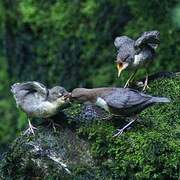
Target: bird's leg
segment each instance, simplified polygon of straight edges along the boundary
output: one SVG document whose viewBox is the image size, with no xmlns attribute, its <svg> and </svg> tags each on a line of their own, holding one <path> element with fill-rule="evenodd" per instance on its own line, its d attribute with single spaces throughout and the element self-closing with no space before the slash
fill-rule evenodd
<svg viewBox="0 0 180 180">
<path fill-rule="evenodd" d="M 112 118 L 112 114 L 108 111 L 108 115 L 107 115 L 101 119 L 105 120 L 110 120 Z"/>
<path fill-rule="evenodd" d="M 52 127 L 54 131 L 55 132 L 56 132 L 56 128 L 54 123 L 52 119 L 50 119 L 49 127 L 50 126 L 52 125 Z"/>
<path fill-rule="evenodd" d="M 122 128 L 121 129 L 117 129 L 118 132 L 114 135 L 112 136 L 115 137 L 116 137 L 122 134 L 124 130 L 132 124 L 136 119 L 135 117 L 134 119 L 127 124 Z"/>
<path fill-rule="evenodd" d="M 49 127 L 52 125 L 54 132 L 58 132 L 56 130 L 56 125 L 58 127 L 62 127 L 58 124 L 53 122 L 55 121 L 51 120 L 53 119 L 49 119 L 50 122 L 48 126 Z"/>
<path fill-rule="evenodd" d="M 25 134 L 29 133 L 29 132 L 33 134 L 34 136 L 34 133 L 35 135 L 34 130 L 37 130 L 37 128 L 32 125 L 29 118 L 28 119 L 29 128 L 23 133 Z"/>
<path fill-rule="evenodd" d="M 110 114 L 102 118 L 104 120 L 110 120 L 112 117 Z"/>
<path fill-rule="evenodd" d="M 144 84 L 142 91 L 145 91 L 147 87 L 148 88 L 149 88 L 148 83 L 148 74 L 146 74 L 146 78 Z"/>
<path fill-rule="evenodd" d="M 127 81 L 124 87 L 125 88 L 129 86 L 130 81 L 132 81 L 133 80 L 136 73 L 137 73 L 137 69 L 133 72 L 135 73 L 132 73 L 130 77 Z"/>
</svg>

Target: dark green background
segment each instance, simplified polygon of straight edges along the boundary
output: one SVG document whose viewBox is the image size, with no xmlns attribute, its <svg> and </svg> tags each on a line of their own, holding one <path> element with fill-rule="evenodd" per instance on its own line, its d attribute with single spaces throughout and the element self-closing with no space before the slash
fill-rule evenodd
<svg viewBox="0 0 180 180">
<path fill-rule="evenodd" d="M 157 56 L 154 63 L 150 68 L 150 72 L 153 73 L 160 71 L 178 71 L 180 68 L 180 31 L 179 27 L 180 23 L 180 13 L 178 0 L 173 0 L 169 1 L 165 0 L 157 1 L 159 0 L 97 0 L 86 0 L 82 1 L 78 0 L 1 0 L 0 3 L 0 104 L 0 144 L 1 150 L 5 149 L 8 145 L 21 131 L 27 125 L 27 119 L 25 115 L 16 109 L 15 103 L 10 90 L 10 85 L 16 82 L 31 80 L 39 81 L 51 87 L 55 85 L 61 85 L 70 90 L 76 87 L 121 86 L 129 76 L 129 72 L 124 72 L 121 78 L 117 80 L 117 72 L 115 68 L 115 64 L 116 50 L 113 43 L 116 36 L 123 35 L 127 35 L 133 38 L 137 38 L 143 31 L 156 30 L 160 31 L 161 35 L 161 44 L 157 51 Z M 145 75 L 142 69 L 136 77 Z"/>
</svg>

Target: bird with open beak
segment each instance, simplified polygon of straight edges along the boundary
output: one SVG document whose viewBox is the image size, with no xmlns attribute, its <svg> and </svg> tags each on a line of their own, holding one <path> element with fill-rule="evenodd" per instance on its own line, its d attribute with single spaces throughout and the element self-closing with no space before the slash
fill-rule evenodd
<svg viewBox="0 0 180 180">
<path fill-rule="evenodd" d="M 28 117 L 29 127 L 26 131 L 27 132 L 25 133 L 30 132 L 34 134 L 34 129 L 38 129 L 33 126 L 32 125 L 29 119 L 33 117 L 38 118 L 48 118 L 53 116 L 56 115 L 61 107 L 64 107 L 65 104 L 68 103 L 68 98 L 64 97 L 69 93 L 63 87 L 59 86 L 54 87 L 50 89 L 48 89 L 41 83 L 33 81 L 29 81 L 29 82 L 20 83 L 16 83 L 11 86 L 11 90 L 14 96 L 17 106 L 18 107 L 27 114 Z"/>
<path fill-rule="evenodd" d="M 155 56 L 155 50 L 157 47 L 159 43 L 159 39 L 160 33 L 157 31 L 147 31 L 149 32 L 145 32 L 136 40 L 134 40 L 126 36 L 124 36 L 116 37 L 114 43 L 115 46 L 118 50 L 116 62 L 118 71 L 118 77 L 120 77 L 122 71 L 126 69 L 132 69 L 135 71 L 134 72 L 127 81 L 124 87 L 127 87 L 130 81 L 132 81 L 136 73 L 139 68 L 148 66 L 151 63 Z M 147 87 L 148 76 L 146 76 L 146 79 L 143 90 Z"/>
<path fill-rule="evenodd" d="M 120 116 L 129 117 L 135 117 L 142 111 L 148 107 L 158 103 L 166 103 L 171 101 L 168 98 L 164 97 L 157 97 L 145 94 L 136 90 L 128 88 L 103 87 L 105 88 L 97 88 L 91 89 L 81 88 L 77 88 L 73 90 L 69 97 L 71 101 L 72 100 L 78 101 L 84 103 L 91 103 L 96 105 L 102 108 L 106 111 L 112 114 Z M 118 129 L 118 133 L 114 136 L 117 136 L 121 134 L 126 128 L 136 120 L 136 118 L 133 118 L 133 120 L 121 129 Z"/>
</svg>

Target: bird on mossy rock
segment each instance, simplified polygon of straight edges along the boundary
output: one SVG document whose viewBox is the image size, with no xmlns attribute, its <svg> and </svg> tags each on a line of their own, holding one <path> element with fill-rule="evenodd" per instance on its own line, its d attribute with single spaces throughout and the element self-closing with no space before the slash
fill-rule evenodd
<svg viewBox="0 0 180 180">
<path fill-rule="evenodd" d="M 135 117 L 142 111 L 146 108 L 153 105 L 157 103 L 167 103 L 171 100 L 165 97 L 157 97 L 145 94 L 136 90 L 128 88 L 103 87 L 105 88 L 96 88 L 92 89 L 80 88 L 75 88 L 69 96 L 70 100 L 75 100 L 84 103 L 91 103 L 96 105 L 102 108 L 106 111 L 112 114 L 121 116 L 125 117 Z M 113 136 L 116 136 L 122 134 L 125 129 L 137 119 L 133 118 L 133 120 L 121 129 L 118 129 L 118 133 Z"/>
<path fill-rule="evenodd" d="M 114 43 L 115 46 L 118 50 L 116 61 L 117 65 L 118 73 L 118 77 L 120 76 L 121 72 L 125 69 L 130 69 L 134 70 L 130 77 L 127 81 L 124 87 L 126 88 L 133 79 L 137 71 L 140 67 L 145 67 L 147 68 L 154 58 L 155 56 L 155 50 L 160 42 L 159 37 L 160 39 L 160 33 L 155 30 L 153 31 L 144 32 L 137 40 L 134 40 L 126 36 L 124 36 L 116 37 Z M 146 80 L 144 84 L 143 90 L 145 90 L 147 86 L 148 82 L 148 75 L 146 71 Z"/>
<path fill-rule="evenodd" d="M 14 96 L 17 106 L 18 107 L 27 114 L 28 118 L 29 126 L 25 133 L 30 132 L 34 134 L 34 130 L 38 128 L 33 127 L 32 125 L 29 119 L 29 118 L 33 117 L 38 118 L 48 118 L 53 116 L 57 114 L 59 109 L 60 108 L 65 105 L 68 101 L 68 99 L 63 97 L 69 93 L 63 87 L 59 86 L 54 87 L 50 89 L 48 89 L 41 83 L 33 81 L 29 81 L 29 82 L 20 83 L 16 83 L 11 86 L 11 90 Z"/>
</svg>

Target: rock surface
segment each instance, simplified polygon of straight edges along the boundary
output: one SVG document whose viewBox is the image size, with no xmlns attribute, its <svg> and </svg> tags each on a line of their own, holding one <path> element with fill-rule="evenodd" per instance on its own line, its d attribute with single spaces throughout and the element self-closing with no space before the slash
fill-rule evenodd
<svg viewBox="0 0 180 180">
<path fill-rule="evenodd" d="M 90 105 L 84 106 L 77 104 L 72 105 L 54 118 L 54 121 L 59 124 L 55 132 L 52 127 L 47 127 L 47 123 L 40 124 L 34 136 L 32 135 L 20 135 L 13 143 L 9 151 L 5 154 L 0 166 L 0 179 L 91 179 L 141 179 L 145 178 L 160 179 L 179 179 L 179 159 L 180 155 L 179 150 L 180 140 L 179 142 L 180 133 L 179 129 L 180 119 L 180 80 L 179 75 L 174 75 L 167 78 L 159 78 L 150 83 L 150 89 L 148 93 L 155 95 L 170 97 L 172 101 L 170 104 L 154 106 L 142 112 L 137 122 L 132 125 L 131 129 L 127 130 L 123 135 L 117 138 L 113 138 L 112 133 L 120 126 L 122 126 L 130 120 L 111 117 L 99 108 Z"/>
</svg>

